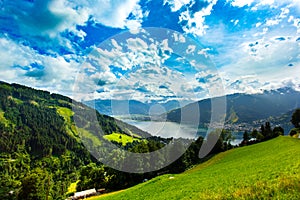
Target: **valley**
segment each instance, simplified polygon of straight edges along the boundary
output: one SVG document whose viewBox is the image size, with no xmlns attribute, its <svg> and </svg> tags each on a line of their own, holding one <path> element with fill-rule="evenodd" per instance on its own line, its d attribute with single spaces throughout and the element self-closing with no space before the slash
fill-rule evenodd
<svg viewBox="0 0 300 200">
<path fill-rule="evenodd" d="M 175 191 L 185 191 L 184 195 L 193 194 L 196 198 L 211 198 L 204 191 L 211 189 L 204 187 L 200 195 L 191 185 L 202 188 L 193 181 L 198 175 L 204 166 L 209 166 L 198 179 L 208 184 L 216 184 L 207 178 L 213 174 L 222 177 L 214 166 L 207 163 L 214 163 L 224 156 L 224 163 L 227 163 L 226 159 L 232 160 L 232 167 L 220 163 L 220 168 L 224 169 L 231 168 L 244 176 L 244 170 L 252 158 L 267 160 L 265 166 L 270 164 L 273 160 L 280 159 L 284 157 L 293 159 L 290 163 L 283 159 L 282 165 L 293 168 L 299 164 L 293 153 L 287 156 L 285 152 L 298 152 L 299 148 L 296 137 L 299 137 L 299 129 L 294 129 L 294 138 L 283 137 L 283 129 L 267 122 L 260 121 L 262 126 L 257 131 L 241 132 L 236 135 L 231 129 L 211 130 L 205 140 L 207 129 L 203 128 L 200 132 L 198 127 L 169 121 L 165 122 L 153 121 L 122 121 L 106 115 L 101 114 L 95 110 L 81 103 L 64 96 L 15 84 L 0 82 L 0 132 L 1 136 L 0 145 L 1 153 L 0 172 L 0 197 L 14 199 L 35 199 L 52 198 L 61 199 L 72 196 L 77 192 L 93 188 L 99 189 L 104 188 L 107 193 L 126 189 L 124 192 L 115 193 L 116 198 L 137 198 L 136 194 L 148 198 L 152 187 L 159 192 L 153 198 L 165 198 L 165 195 L 180 195 Z M 208 139 L 216 137 L 216 143 L 204 158 L 199 158 L 200 148 L 208 144 Z M 271 118 L 276 122 L 285 121 L 295 114 L 291 112 L 277 118 Z M 291 188 L 292 193 L 288 194 L 294 196 L 295 189 L 291 185 L 297 184 L 297 177 L 292 177 L 293 182 L 284 187 Z M 272 146 L 283 154 L 273 152 L 275 156 L 266 157 Z M 274 186 L 262 177 L 263 184 L 267 184 L 267 192 Z M 139 192 L 127 193 L 141 187 L 146 190 L 141 195 Z M 217 198 L 221 198 L 223 194 L 219 189 L 213 190 Z M 284 196 L 284 192 L 275 187 L 276 192 L 274 195 Z M 249 179 L 241 188 L 248 188 L 250 183 L 256 180 Z M 163 192 L 165 186 L 172 188 L 172 194 Z M 240 190 L 229 188 L 230 195 L 234 195 Z M 287 173 L 286 168 L 277 167 L 283 174 Z M 223 177 L 228 185 L 233 184 L 228 178 Z M 182 177 L 188 190 L 183 190 L 184 183 L 180 181 Z M 266 153 L 259 158 L 259 149 Z M 231 155 L 232 152 L 236 157 L 228 158 L 223 155 Z M 47 185 L 42 189 L 35 192 L 41 185 Z M 243 193 L 248 191 L 243 189 L 240 195 L 250 195 Z M 251 166 L 256 171 L 262 169 Z M 280 172 L 277 180 L 282 180 Z M 258 197 L 265 195 L 259 192 Z M 130 153 L 136 153 L 133 158 Z M 222 186 L 217 184 L 216 189 Z M 233 176 L 233 172 L 227 172 Z M 151 180 L 141 184 L 145 180 Z M 172 181 L 176 184 L 170 185 Z M 240 196 L 229 196 L 233 198 Z"/>
</svg>

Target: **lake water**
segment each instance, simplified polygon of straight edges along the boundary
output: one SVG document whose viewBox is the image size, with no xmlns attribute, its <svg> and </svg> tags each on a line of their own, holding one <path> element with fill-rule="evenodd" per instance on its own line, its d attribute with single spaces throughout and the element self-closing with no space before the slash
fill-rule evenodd
<svg viewBox="0 0 300 200">
<path fill-rule="evenodd" d="M 147 132 L 154 136 L 159 136 L 165 138 L 180 138 L 197 139 L 200 135 L 204 137 L 206 136 L 207 132 L 207 128 L 200 128 L 197 133 L 197 128 L 190 125 L 174 123 L 175 122 L 168 122 L 146 121 L 138 121 L 134 120 L 122 119 L 122 121 L 137 127 L 142 130 Z M 241 138 L 241 133 L 236 133 L 238 137 L 237 136 L 235 140 L 231 141 L 232 146 L 233 145 L 237 145 L 242 141 Z"/>
<path fill-rule="evenodd" d="M 122 120 L 125 122 L 132 125 L 137 127 L 142 130 L 147 132 L 154 136 L 160 136 L 166 138 L 171 138 L 169 137 L 177 138 L 181 138 L 179 137 L 193 139 L 197 138 L 197 129 L 191 126 L 187 125 L 180 124 L 172 122 L 166 122 L 146 121 L 125 120 Z M 207 129 L 203 129 L 204 132 Z"/>
</svg>

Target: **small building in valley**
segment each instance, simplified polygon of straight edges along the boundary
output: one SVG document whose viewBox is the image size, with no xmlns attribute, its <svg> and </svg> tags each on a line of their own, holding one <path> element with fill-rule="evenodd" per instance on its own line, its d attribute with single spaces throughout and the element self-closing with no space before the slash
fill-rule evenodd
<svg viewBox="0 0 300 200">
<path fill-rule="evenodd" d="M 87 190 L 84 191 L 76 192 L 74 195 L 73 199 L 81 199 L 92 196 L 97 195 L 97 192 L 95 188 Z"/>
</svg>

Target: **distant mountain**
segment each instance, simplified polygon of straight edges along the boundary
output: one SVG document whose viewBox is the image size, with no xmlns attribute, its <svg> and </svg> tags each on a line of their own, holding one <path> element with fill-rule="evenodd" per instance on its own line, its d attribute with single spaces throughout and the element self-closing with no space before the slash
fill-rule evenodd
<svg viewBox="0 0 300 200">
<path fill-rule="evenodd" d="M 251 123 L 258 120 L 262 120 L 285 114 L 288 112 L 290 112 L 296 108 L 300 107 L 300 92 L 296 91 L 291 88 L 286 87 L 275 90 L 265 91 L 261 94 L 237 94 L 227 95 L 226 98 L 227 107 L 226 110 L 226 123 L 230 124 L 247 123 Z M 209 123 L 211 115 L 211 99 L 206 99 L 193 103 L 189 104 L 180 109 L 176 109 L 171 111 L 167 113 L 167 120 L 175 122 L 180 122 L 181 118 L 181 112 L 188 110 L 191 110 L 194 106 L 199 106 L 200 112 L 200 120 L 199 118 L 201 124 Z"/>
<path fill-rule="evenodd" d="M 136 114 L 145 115 L 148 113 L 150 106 L 147 104 L 134 100 L 103 100 L 99 99 L 99 100 L 83 102 L 87 105 L 93 108 L 94 108 L 102 114 L 109 115 L 125 115 L 130 113 L 132 114 Z"/>
<path fill-rule="evenodd" d="M 87 105 L 93 108 L 94 108 L 102 114 L 109 115 L 109 116 L 124 115 L 144 115 L 148 116 L 150 111 L 153 114 L 159 114 L 181 107 L 181 104 L 185 106 L 187 102 L 184 102 L 180 104 L 180 102 L 175 100 L 171 100 L 166 102 L 154 101 L 148 102 L 150 103 L 145 103 L 135 100 L 106 100 L 98 99 L 96 100 L 89 101 L 83 102 Z M 159 107 L 161 106 L 162 108 Z"/>
</svg>

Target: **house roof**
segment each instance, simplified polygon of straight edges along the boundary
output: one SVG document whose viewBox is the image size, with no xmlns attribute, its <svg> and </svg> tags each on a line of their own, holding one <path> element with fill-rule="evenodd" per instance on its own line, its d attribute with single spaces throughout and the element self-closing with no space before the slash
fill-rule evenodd
<svg viewBox="0 0 300 200">
<path fill-rule="evenodd" d="M 78 192 L 77 191 L 74 195 L 74 197 L 81 197 L 87 195 L 95 194 L 96 193 L 96 189 L 94 188 L 92 189 L 87 190 Z"/>
</svg>

